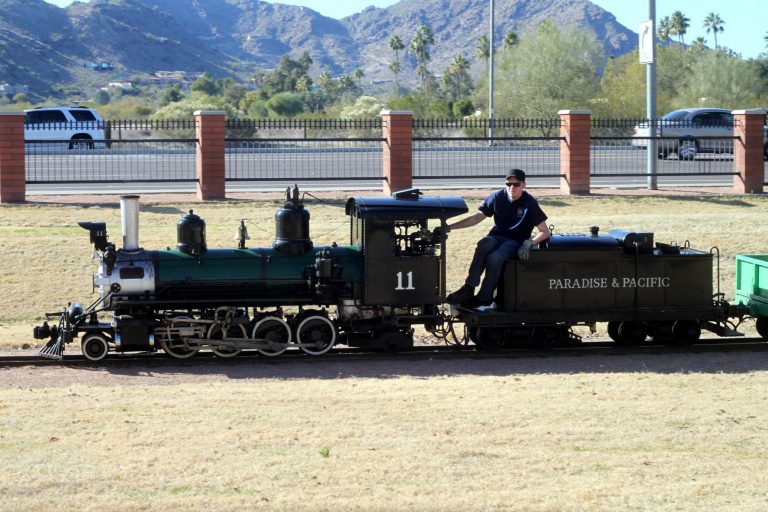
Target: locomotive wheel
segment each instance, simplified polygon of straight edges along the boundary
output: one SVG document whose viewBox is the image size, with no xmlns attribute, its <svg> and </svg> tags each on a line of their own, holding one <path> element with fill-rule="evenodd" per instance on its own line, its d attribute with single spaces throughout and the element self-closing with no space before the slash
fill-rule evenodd
<svg viewBox="0 0 768 512">
<path fill-rule="evenodd" d="M 672 344 L 687 345 L 692 344 L 699 340 L 701 329 L 699 323 L 694 320 L 677 320 L 672 327 Z"/>
<path fill-rule="evenodd" d="M 81 348 L 82 352 L 85 358 L 91 361 L 102 361 L 109 351 L 109 345 L 107 339 L 103 335 L 97 334 L 89 334 L 82 339 Z"/>
<path fill-rule="evenodd" d="M 254 327 L 252 334 L 252 338 L 257 339 L 263 339 L 268 343 L 268 347 L 256 349 L 261 354 L 273 357 L 282 354 L 287 348 L 291 340 L 291 330 L 287 323 L 282 319 L 277 317 L 266 317 L 259 321 Z"/>
<path fill-rule="evenodd" d="M 761 337 L 768 340 L 768 317 L 761 317 L 756 320 L 756 328 Z"/>
<path fill-rule="evenodd" d="M 226 334 L 226 338 L 239 339 L 248 339 L 246 328 L 242 325 L 233 325 L 228 328 Z M 220 357 L 225 358 L 233 357 L 237 355 L 242 351 L 238 348 L 222 348 L 216 347 L 211 349 L 214 354 Z M 224 338 L 222 328 L 220 324 L 213 324 L 208 332 L 208 338 L 211 339 L 223 340 Z"/>
<path fill-rule="evenodd" d="M 300 349 L 304 352 L 310 355 L 322 355 L 329 351 L 335 343 L 336 339 L 336 330 L 332 323 L 327 317 L 316 315 L 305 318 L 299 325 L 296 330 L 296 341 Z"/>
<path fill-rule="evenodd" d="M 194 327 L 195 324 L 187 317 L 176 317 L 175 320 L 190 320 L 189 322 L 185 321 L 173 321 L 172 326 L 168 326 L 166 335 L 161 341 L 161 346 L 166 353 L 170 356 L 179 359 L 186 359 L 194 356 L 199 352 L 199 348 L 190 348 L 180 339 L 174 337 L 171 331 L 172 328 L 179 328 L 181 329 Z"/>
<path fill-rule="evenodd" d="M 619 325 L 618 333 L 619 339 L 619 343 L 628 346 L 636 346 L 641 344 L 645 341 L 647 334 L 647 329 L 643 324 L 625 321 Z"/>
<path fill-rule="evenodd" d="M 607 325 L 607 333 L 611 340 L 618 343 L 620 342 L 618 330 L 621 322 L 617 321 L 610 321 Z"/>
<path fill-rule="evenodd" d="M 475 343 L 480 351 L 496 351 L 502 349 L 506 342 L 506 330 L 504 329 L 488 327 L 477 328 Z"/>
</svg>

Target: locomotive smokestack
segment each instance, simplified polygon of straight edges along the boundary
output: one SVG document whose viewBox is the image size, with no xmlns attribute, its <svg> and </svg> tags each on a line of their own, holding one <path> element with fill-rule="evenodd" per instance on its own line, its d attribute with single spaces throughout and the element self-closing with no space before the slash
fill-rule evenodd
<svg viewBox="0 0 768 512">
<path fill-rule="evenodd" d="M 121 211 L 121 218 L 123 238 L 123 251 L 135 251 L 139 250 L 138 238 L 139 228 L 139 195 L 124 195 L 120 197 Z"/>
</svg>

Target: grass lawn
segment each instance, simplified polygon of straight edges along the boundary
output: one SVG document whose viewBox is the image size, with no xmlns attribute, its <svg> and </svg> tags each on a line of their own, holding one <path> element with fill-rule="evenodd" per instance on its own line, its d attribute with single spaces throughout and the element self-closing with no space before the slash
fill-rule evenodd
<svg viewBox="0 0 768 512">
<path fill-rule="evenodd" d="M 768 509 L 768 398 L 768 366 L 763 354 L 709 355 L 584 356 L 568 360 L 527 358 L 454 362 L 306 363 L 207 366 L 196 370 L 173 368 L 134 368 L 44 370 L 37 385 L 0 385 L 0 511 L 181 510 L 473 511 L 478 510 L 543 511 L 755 511 Z M 67 385 L 53 384 L 69 373 Z"/>
</svg>

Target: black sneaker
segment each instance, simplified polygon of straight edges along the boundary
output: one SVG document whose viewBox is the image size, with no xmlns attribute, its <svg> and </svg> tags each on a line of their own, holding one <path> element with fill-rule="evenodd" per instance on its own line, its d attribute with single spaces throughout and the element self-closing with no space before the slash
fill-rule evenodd
<svg viewBox="0 0 768 512">
<path fill-rule="evenodd" d="M 473 297 L 474 293 L 474 287 L 467 285 L 463 285 L 461 288 L 448 295 L 445 299 L 447 303 L 452 304 L 460 304 L 465 301 Z"/>
</svg>

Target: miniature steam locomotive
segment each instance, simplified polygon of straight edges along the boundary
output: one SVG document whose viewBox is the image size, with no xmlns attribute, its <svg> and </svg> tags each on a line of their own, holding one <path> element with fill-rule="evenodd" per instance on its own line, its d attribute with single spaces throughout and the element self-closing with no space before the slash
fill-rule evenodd
<svg viewBox="0 0 768 512">
<path fill-rule="evenodd" d="M 620 344 L 638 344 L 650 337 L 662 343 L 690 343 L 697 340 L 703 327 L 723 336 L 735 334 L 733 319 L 755 316 L 761 336 L 768 338 L 768 300 L 759 294 L 747 294 L 738 305 L 727 304 L 719 290 L 713 295 L 713 253 L 653 242 L 653 234 L 613 231 L 603 236 L 595 226 L 588 235 L 553 235 L 549 241 L 532 251 L 529 260 L 508 262 L 498 287 L 495 307 L 475 309 L 446 305 L 446 220 L 469 211 L 460 197 L 425 197 L 417 190 L 400 191 L 389 197 L 349 198 L 345 210 L 350 219 L 349 244 L 315 247 L 310 237 L 310 217 L 295 187 L 286 191 L 285 203 L 275 214 L 276 236 L 271 248 L 247 248 L 247 230 L 241 220 L 238 248 L 208 248 L 204 221 L 191 210 L 178 221 L 176 248 L 145 250 L 138 243 L 139 196 L 121 196 L 122 249 L 110 242 L 104 222 L 79 222 L 88 231 L 100 264 L 93 281 L 100 294 L 88 308 L 72 303 L 62 312 L 45 314 L 59 323 L 34 327 L 34 338 L 49 340 L 40 355 L 60 360 L 66 345 L 79 338 L 84 357 L 96 362 L 113 352 L 152 352 L 161 349 L 174 358 L 189 358 L 206 348 L 221 357 L 233 357 L 245 349 L 274 357 L 293 347 L 313 356 L 326 353 L 336 344 L 381 350 L 400 350 L 413 346 L 414 326 L 421 325 L 437 336 L 455 335 L 453 323 L 464 323 L 467 338 L 483 349 L 496 349 L 522 343 L 551 347 L 578 339 L 571 327 L 608 321 L 608 334 Z"/>
</svg>

